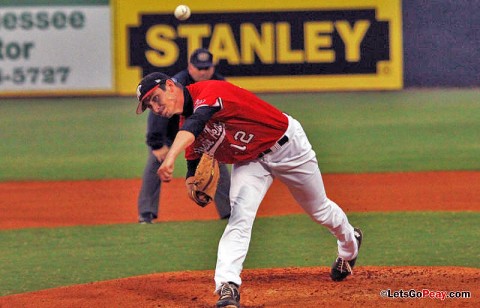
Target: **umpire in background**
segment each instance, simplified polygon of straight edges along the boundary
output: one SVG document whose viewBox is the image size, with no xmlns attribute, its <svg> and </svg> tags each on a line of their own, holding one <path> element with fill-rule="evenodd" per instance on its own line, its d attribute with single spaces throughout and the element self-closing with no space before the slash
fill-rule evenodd
<svg viewBox="0 0 480 308">
<path fill-rule="evenodd" d="M 148 116 L 146 140 L 149 149 L 149 153 L 143 175 L 141 188 L 138 199 L 138 205 L 139 223 L 144 224 L 150 224 L 158 217 L 159 203 L 161 187 L 161 181 L 157 174 L 157 171 L 165 157 L 174 139 L 179 127 L 179 116 L 177 115 L 169 119 L 154 114 L 150 111 Z M 216 72 L 213 60 L 213 56 L 207 49 L 199 48 L 192 53 L 189 60 L 188 67 L 172 77 L 185 86 L 199 81 L 208 80 L 224 80 L 224 77 Z M 226 219 L 230 217 L 230 201 L 229 197 L 230 183 L 230 175 L 226 165 L 220 163 L 220 179 L 216 194 L 214 199 L 218 213 L 221 219 Z"/>
</svg>

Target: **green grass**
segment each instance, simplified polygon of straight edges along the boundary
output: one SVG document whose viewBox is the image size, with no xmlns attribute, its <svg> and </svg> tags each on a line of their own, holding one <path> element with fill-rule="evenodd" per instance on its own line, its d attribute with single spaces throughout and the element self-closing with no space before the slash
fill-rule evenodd
<svg viewBox="0 0 480 308">
<path fill-rule="evenodd" d="M 3 160 L 0 170 L 1 180 L 43 179 L 81 179 L 126 178 L 138 176 L 146 158 L 146 147 L 144 146 L 145 120 L 138 117 L 128 109 L 127 100 L 110 98 L 74 99 L 59 98 L 58 99 L 24 100 L 8 100 L 0 105 L 1 115 L 8 115 L 0 123 L 3 144 L 0 147 L 0 154 Z"/>
<path fill-rule="evenodd" d="M 431 170 L 480 170 L 480 120 L 480 92 L 475 90 L 468 91 L 452 90 L 433 90 L 431 91 L 412 91 L 394 92 L 323 94 L 315 98 L 300 100 L 297 107 L 289 111 L 292 115 L 301 120 L 318 155 L 319 163 L 323 171 L 331 173 L 346 172 L 420 171 Z"/>
<path fill-rule="evenodd" d="M 0 296 L 54 287 L 158 272 L 213 269 L 215 265 L 217 244 L 225 226 L 225 221 L 208 221 L 204 222 L 176 222 L 148 225 L 129 224 L 87 227 L 70 227 L 50 229 L 32 229 L 1 231 L 0 270 Z M 480 248 L 475 240 L 480 232 L 480 212 L 451 213 L 447 212 L 412 212 L 408 213 L 353 213 L 349 215 L 350 222 L 364 230 L 364 241 L 358 265 L 385 265 L 452 266 L 479 267 Z M 255 223 L 251 245 L 244 268 L 264 268 L 294 266 L 329 266 L 336 254 L 336 241 L 325 228 L 314 223 L 304 214 L 268 218 L 258 218 Z"/>
<path fill-rule="evenodd" d="M 302 123 L 317 154 L 323 173 L 446 170 L 480 170 L 480 91 L 475 89 L 457 90 L 416 90 L 391 92 L 328 93 L 280 94 L 260 95 L 265 99 L 296 118 Z M 136 116 L 134 112 L 135 102 L 133 98 L 89 98 L 3 99 L 0 105 L 0 135 L 2 142 L 0 146 L 0 181 L 17 180 L 52 180 L 120 178 L 136 178 L 141 176 L 146 158 L 145 135 L 146 115 Z M 181 159 L 177 160 L 175 176 L 184 176 L 186 163 Z"/>
</svg>

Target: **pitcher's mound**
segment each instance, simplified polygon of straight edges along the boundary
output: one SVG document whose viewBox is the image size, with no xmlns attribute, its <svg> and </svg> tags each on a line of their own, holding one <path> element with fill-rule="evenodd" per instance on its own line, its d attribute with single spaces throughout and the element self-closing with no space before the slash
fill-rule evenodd
<svg viewBox="0 0 480 308">
<path fill-rule="evenodd" d="M 332 282 L 329 277 L 329 268 L 323 267 L 244 270 L 242 275 L 241 300 L 242 307 L 390 307 L 395 306 L 424 307 L 440 306 L 457 307 L 480 307 L 480 297 L 478 293 L 480 282 L 480 269 L 457 267 L 361 267 L 355 268 L 354 274 L 342 282 Z M 213 292 L 213 271 L 189 271 L 155 274 L 86 284 L 8 296 L 0 298 L 0 307 L 138 307 L 214 307 L 217 297 Z"/>
</svg>

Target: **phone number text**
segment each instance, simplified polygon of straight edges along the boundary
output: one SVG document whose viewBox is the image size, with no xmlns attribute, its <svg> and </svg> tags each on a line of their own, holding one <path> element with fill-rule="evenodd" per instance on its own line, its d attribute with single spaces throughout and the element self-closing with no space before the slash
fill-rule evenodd
<svg viewBox="0 0 480 308">
<path fill-rule="evenodd" d="M 10 84 L 19 85 L 49 84 L 65 84 L 68 80 L 70 72 L 70 67 L 62 66 L 57 67 L 49 66 L 43 67 L 15 67 L 10 70 L 0 69 L 0 85 Z"/>
</svg>

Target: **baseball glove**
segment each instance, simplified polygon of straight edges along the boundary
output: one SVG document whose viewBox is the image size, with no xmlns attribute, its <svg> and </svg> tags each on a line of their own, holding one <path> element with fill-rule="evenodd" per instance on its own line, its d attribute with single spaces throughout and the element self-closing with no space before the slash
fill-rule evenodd
<svg viewBox="0 0 480 308">
<path fill-rule="evenodd" d="M 217 160 L 208 154 L 204 153 L 201 158 L 192 181 L 190 177 L 187 184 L 189 197 L 195 202 L 202 207 L 204 207 L 212 201 L 215 195 L 217 187 L 220 174 Z"/>
</svg>

